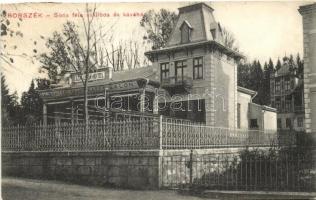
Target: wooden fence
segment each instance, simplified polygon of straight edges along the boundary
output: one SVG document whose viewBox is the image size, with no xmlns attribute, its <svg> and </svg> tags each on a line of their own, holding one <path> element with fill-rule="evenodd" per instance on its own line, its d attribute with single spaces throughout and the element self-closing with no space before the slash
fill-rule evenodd
<svg viewBox="0 0 316 200">
<path fill-rule="evenodd" d="M 291 133 L 282 134 L 278 134 L 274 131 L 243 130 L 211 127 L 203 124 L 189 121 L 158 117 L 141 116 L 137 118 L 109 121 L 91 122 L 87 125 L 82 123 L 74 124 L 56 124 L 44 126 L 43 125 L 2 127 L 2 150 L 7 151 L 79 151 L 118 150 L 143 150 L 166 149 L 195 149 L 225 147 L 246 146 L 260 146 L 283 145 L 289 145 L 294 144 L 296 135 Z"/>
</svg>

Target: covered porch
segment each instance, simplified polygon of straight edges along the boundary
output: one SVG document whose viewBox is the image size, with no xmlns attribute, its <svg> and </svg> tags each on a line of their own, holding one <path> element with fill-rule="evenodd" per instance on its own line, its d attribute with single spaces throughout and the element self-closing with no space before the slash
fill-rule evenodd
<svg viewBox="0 0 316 200">
<path fill-rule="evenodd" d="M 119 118 L 124 117 L 123 113 L 144 114 L 158 114 L 158 104 L 155 100 L 159 86 L 159 83 L 147 79 L 140 78 L 129 80 L 112 82 L 94 85 L 88 85 L 88 105 L 89 121 L 104 121 L 112 117 Z M 43 107 L 43 124 L 45 125 L 49 124 L 72 123 L 79 123 L 84 121 L 84 89 L 83 86 L 77 87 L 53 88 L 53 89 L 39 91 L 44 102 Z"/>
</svg>

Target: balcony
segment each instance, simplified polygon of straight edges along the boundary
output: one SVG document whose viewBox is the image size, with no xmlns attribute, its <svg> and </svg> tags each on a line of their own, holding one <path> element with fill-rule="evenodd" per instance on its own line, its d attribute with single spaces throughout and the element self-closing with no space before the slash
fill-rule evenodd
<svg viewBox="0 0 316 200">
<path fill-rule="evenodd" d="M 162 88 L 166 89 L 171 95 L 178 93 L 188 93 L 192 87 L 193 85 L 193 81 L 191 77 L 184 76 L 182 77 L 170 77 L 162 79 L 161 84 Z"/>
</svg>

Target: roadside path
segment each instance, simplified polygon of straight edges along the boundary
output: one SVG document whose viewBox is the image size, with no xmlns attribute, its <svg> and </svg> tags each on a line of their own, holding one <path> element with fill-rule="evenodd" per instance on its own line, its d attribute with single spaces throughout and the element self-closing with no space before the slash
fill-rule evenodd
<svg viewBox="0 0 316 200">
<path fill-rule="evenodd" d="M 61 182 L 56 181 L 38 180 L 31 179 L 11 178 L 2 178 L 2 184 L 1 191 L 3 200 L 73 200 L 142 200 L 202 200 L 202 198 L 178 194 L 176 191 L 163 190 L 165 191 L 149 191 L 133 190 L 113 189 L 97 187 L 93 187 L 77 185 Z"/>
</svg>

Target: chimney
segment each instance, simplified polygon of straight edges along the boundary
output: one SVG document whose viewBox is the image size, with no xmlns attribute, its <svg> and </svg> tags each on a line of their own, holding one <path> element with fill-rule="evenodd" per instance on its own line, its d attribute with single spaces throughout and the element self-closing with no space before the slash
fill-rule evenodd
<svg viewBox="0 0 316 200">
<path fill-rule="evenodd" d="M 109 67 L 105 67 L 105 79 L 107 80 L 111 80 L 112 79 L 113 69 L 112 67 L 108 66 Z"/>
</svg>

